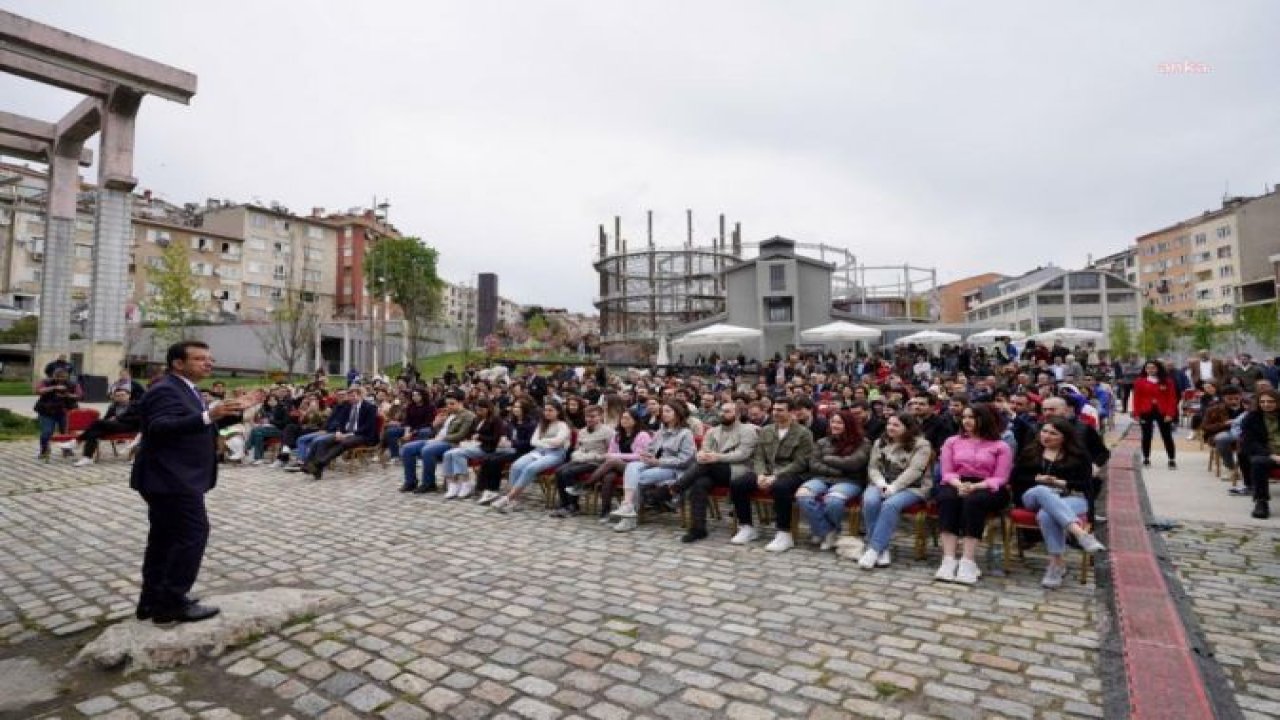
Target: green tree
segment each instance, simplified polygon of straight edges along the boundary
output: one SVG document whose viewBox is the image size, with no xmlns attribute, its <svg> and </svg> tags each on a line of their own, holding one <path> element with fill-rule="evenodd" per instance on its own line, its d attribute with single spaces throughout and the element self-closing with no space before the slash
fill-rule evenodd
<svg viewBox="0 0 1280 720">
<path fill-rule="evenodd" d="M 1174 338 L 1179 328 L 1177 321 L 1171 316 L 1147 305 L 1143 310 L 1143 325 L 1139 338 L 1139 351 L 1147 358 L 1156 357 L 1170 349 Z"/>
<path fill-rule="evenodd" d="M 158 290 L 151 299 L 148 313 L 155 324 L 155 335 L 165 344 L 189 338 L 188 329 L 200 310 L 200 304 L 195 295 L 197 284 L 191 269 L 186 246 L 181 243 L 171 243 L 162 253 L 160 267 L 149 272 L 149 280 Z"/>
<path fill-rule="evenodd" d="M 414 237 L 383 238 L 367 253 L 364 262 L 365 283 L 371 295 L 389 295 L 392 301 L 402 309 L 405 317 L 405 339 L 410 362 L 417 364 L 419 343 L 426 325 L 439 317 L 441 308 L 443 283 L 437 275 L 438 251 Z"/>
<path fill-rule="evenodd" d="M 1277 344 L 1280 340 L 1280 318 L 1276 302 L 1242 308 L 1239 312 L 1237 323 L 1237 329 L 1253 337 L 1264 349 L 1269 351 L 1276 348 Z"/>
<path fill-rule="evenodd" d="M 1109 332 L 1109 341 L 1112 358 L 1125 358 L 1132 354 L 1134 349 L 1134 339 L 1130 324 L 1125 318 L 1113 318 Z"/>
<path fill-rule="evenodd" d="M 1207 312 L 1201 311 L 1196 314 L 1194 322 L 1190 329 L 1190 334 L 1195 349 L 1212 349 L 1215 337 L 1219 329 L 1214 325 Z"/>
<path fill-rule="evenodd" d="M 38 316 L 33 315 L 19 318 L 8 328 L 0 331 L 0 342 L 8 344 L 25 344 L 34 348 L 38 338 L 39 322 Z"/>
</svg>

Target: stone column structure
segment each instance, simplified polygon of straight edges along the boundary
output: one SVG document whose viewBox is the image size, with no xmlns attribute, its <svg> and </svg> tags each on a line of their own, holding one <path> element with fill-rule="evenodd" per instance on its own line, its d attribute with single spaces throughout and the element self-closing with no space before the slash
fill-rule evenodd
<svg viewBox="0 0 1280 720">
<path fill-rule="evenodd" d="M 143 95 L 118 87 L 104 104 L 102 118 L 92 289 L 87 335 L 90 342 L 85 355 L 83 373 L 114 378 L 124 362 L 125 318 L 128 255 L 131 238 L 131 194 L 138 181 L 132 176 L 135 120 Z"/>
<path fill-rule="evenodd" d="M 72 267 L 77 201 L 80 184 L 78 167 L 84 142 L 63 140 L 50 149 L 50 172 L 41 281 L 40 318 L 37 351 L 33 360 L 33 374 L 40 377 L 43 367 L 60 354 L 68 353 L 70 343 Z"/>
</svg>

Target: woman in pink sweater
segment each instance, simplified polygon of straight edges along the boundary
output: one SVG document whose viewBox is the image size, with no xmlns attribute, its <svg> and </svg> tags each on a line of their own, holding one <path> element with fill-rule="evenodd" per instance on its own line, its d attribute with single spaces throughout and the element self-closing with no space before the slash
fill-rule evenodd
<svg viewBox="0 0 1280 720">
<path fill-rule="evenodd" d="M 971 585 L 977 582 L 980 573 L 975 560 L 976 549 L 985 529 L 987 517 L 1003 508 L 1008 502 L 1007 484 L 1012 468 L 1012 450 L 1001 438 L 1003 429 L 1000 417 L 992 406 L 986 403 L 975 403 L 972 407 L 964 409 L 961 415 L 961 433 L 946 440 L 941 449 L 941 481 L 937 499 L 943 559 L 934 579 Z M 957 562 L 956 555 L 958 540 L 963 537 L 962 557 Z"/>
<path fill-rule="evenodd" d="M 645 427 L 643 421 L 634 409 L 628 409 L 621 416 L 616 430 L 611 441 L 603 463 L 594 471 L 585 486 L 598 488 L 601 500 L 601 523 L 608 523 L 610 519 L 611 501 L 617 481 L 622 478 L 627 464 L 640 458 L 647 450 L 653 437 Z"/>
</svg>

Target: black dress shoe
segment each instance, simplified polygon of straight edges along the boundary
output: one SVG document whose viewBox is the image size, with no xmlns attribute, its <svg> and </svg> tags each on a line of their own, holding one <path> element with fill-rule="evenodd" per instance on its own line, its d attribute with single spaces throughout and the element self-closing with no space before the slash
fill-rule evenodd
<svg viewBox="0 0 1280 720">
<path fill-rule="evenodd" d="M 437 491 L 436 485 L 421 485 L 412 491 L 416 494 L 424 494 L 433 493 Z"/>
<path fill-rule="evenodd" d="M 705 529 L 697 528 L 690 528 L 680 539 L 682 543 L 690 543 L 707 538 L 708 534 Z"/>
<path fill-rule="evenodd" d="M 399 492 L 404 493 L 410 493 L 415 491 L 415 487 L 411 486 L 403 486 L 403 485 L 399 488 Z"/>
<path fill-rule="evenodd" d="M 136 618 L 140 620 L 147 620 L 152 618 L 155 614 L 155 608 L 149 604 L 139 604 L 136 609 L 135 614 Z M 200 598 L 190 596 L 186 596 L 183 601 L 185 607 L 197 604 Z"/>
<path fill-rule="evenodd" d="M 201 605 L 197 603 L 188 605 L 176 610 L 164 611 L 157 611 L 152 618 L 154 624 L 163 624 L 197 622 L 211 618 L 219 614 L 221 610 L 217 607 Z"/>
<path fill-rule="evenodd" d="M 324 472 L 324 466 L 315 463 L 312 467 L 311 473 L 316 480 L 321 480 Z"/>
<path fill-rule="evenodd" d="M 1269 504 L 1267 501 L 1256 501 L 1254 509 L 1251 516 L 1256 519 L 1266 519 L 1270 517 Z"/>
</svg>

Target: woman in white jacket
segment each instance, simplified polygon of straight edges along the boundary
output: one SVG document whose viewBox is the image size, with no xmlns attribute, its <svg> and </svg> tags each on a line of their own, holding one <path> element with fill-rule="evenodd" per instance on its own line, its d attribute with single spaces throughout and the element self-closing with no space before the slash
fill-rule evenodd
<svg viewBox="0 0 1280 720">
<path fill-rule="evenodd" d="M 564 418 L 563 409 L 559 402 L 548 399 L 544 405 L 542 418 L 531 439 L 532 450 L 514 461 L 509 471 L 511 485 L 507 494 L 494 501 L 492 507 L 500 512 L 520 511 L 520 499 L 526 487 L 533 483 L 541 472 L 554 469 L 565 463 L 572 436 L 572 430 Z"/>
</svg>

